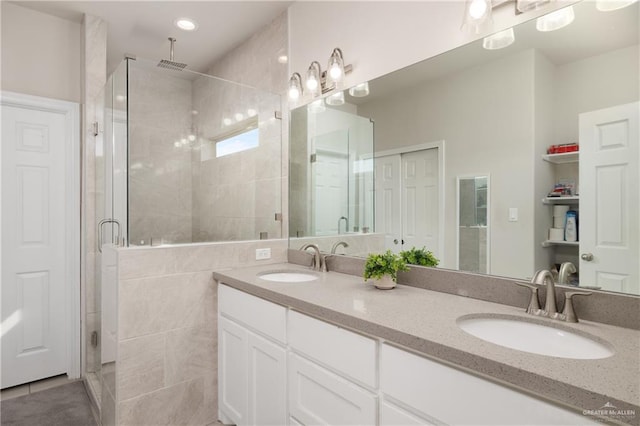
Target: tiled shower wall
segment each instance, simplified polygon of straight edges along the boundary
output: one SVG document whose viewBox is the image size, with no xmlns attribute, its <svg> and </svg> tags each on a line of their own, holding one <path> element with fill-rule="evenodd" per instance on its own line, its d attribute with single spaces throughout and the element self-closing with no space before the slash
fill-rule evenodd
<svg viewBox="0 0 640 426">
<path fill-rule="evenodd" d="M 217 421 L 217 285 L 212 278 L 212 271 L 236 267 L 244 267 L 257 264 L 287 262 L 287 239 L 252 242 L 216 243 L 159 248 L 118 249 L 118 359 L 116 364 L 117 412 L 116 425 L 174 424 L 205 425 Z M 271 247 L 273 257 L 268 261 L 255 261 L 255 249 Z"/>
<path fill-rule="evenodd" d="M 192 172 L 190 148 L 183 146 L 176 146 L 176 142 L 186 139 L 192 131 L 192 84 L 190 80 L 177 77 L 172 74 L 145 69 L 132 61 L 129 68 L 129 195 L 129 242 L 133 245 L 149 245 L 153 238 L 155 242 L 178 243 L 192 242 Z"/>
</svg>

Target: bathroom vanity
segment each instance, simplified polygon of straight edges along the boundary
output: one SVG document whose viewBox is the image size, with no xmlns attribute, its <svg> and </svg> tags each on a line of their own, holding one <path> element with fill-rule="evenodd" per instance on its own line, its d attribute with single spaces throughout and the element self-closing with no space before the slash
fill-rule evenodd
<svg viewBox="0 0 640 426">
<path fill-rule="evenodd" d="M 577 324 L 567 324 L 531 317 L 521 308 L 403 285 L 391 291 L 378 290 L 358 276 L 332 272 L 314 272 L 305 267 L 291 264 L 278 264 L 213 273 L 218 282 L 219 384 L 219 415 L 224 423 L 247 424 L 539 424 L 587 425 L 600 423 L 594 412 L 615 408 L 617 416 L 606 421 L 637 425 L 640 393 L 637 375 L 640 331 L 583 320 Z M 587 337 L 611 351 L 592 360 L 540 355 L 512 349 L 485 341 L 462 330 L 459 321 L 470 318 L 499 318 L 543 324 L 567 332 Z M 287 271 L 316 278 L 301 282 L 270 281 L 260 278 L 264 273 Z"/>
</svg>

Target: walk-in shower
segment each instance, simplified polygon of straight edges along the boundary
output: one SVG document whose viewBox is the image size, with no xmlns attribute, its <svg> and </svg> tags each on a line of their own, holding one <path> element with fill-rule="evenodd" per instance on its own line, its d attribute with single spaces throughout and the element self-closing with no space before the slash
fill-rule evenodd
<svg viewBox="0 0 640 426">
<path fill-rule="evenodd" d="M 89 238 L 87 260 L 95 259 L 95 299 L 88 303 L 87 328 L 96 332 L 94 339 L 87 339 L 86 368 L 95 385 L 96 393 L 116 393 L 110 364 L 115 361 L 116 289 L 109 277 L 108 259 L 102 253 L 103 245 L 132 246 L 151 246 L 219 241 L 234 241 L 281 237 L 281 194 L 282 182 L 281 147 L 282 124 L 280 119 L 281 97 L 244 85 L 183 69 L 159 67 L 158 61 L 138 59 L 124 60 L 109 78 L 97 109 L 97 123 L 95 154 L 95 238 Z M 88 223 L 87 234 L 92 231 Z"/>
</svg>

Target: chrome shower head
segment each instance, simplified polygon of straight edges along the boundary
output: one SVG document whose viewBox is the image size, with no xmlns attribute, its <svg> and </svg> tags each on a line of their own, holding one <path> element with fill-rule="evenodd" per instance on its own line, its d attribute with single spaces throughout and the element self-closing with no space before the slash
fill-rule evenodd
<svg viewBox="0 0 640 426">
<path fill-rule="evenodd" d="M 159 62 L 157 66 L 163 68 L 179 71 L 183 70 L 188 64 L 176 62 L 174 60 L 174 44 L 177 39 L 170 37 L 168 39 L 170 42 L 170 59 L 168 60 L 163 59 Z"/>
</svg>

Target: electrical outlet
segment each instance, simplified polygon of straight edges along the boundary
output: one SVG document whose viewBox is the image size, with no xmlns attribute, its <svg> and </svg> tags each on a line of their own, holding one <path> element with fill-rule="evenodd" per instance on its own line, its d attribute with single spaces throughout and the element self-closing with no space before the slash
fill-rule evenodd
<svg viewBox="0 0 640 426">
<path fill-rule="evenodd" d="M 269 248 L 263 248 L 261 249 L 256 249 L 256 253 L 255 258 L 257 260 L 266 260 L 271 258 L 271 249 Z"/>
</svg>

